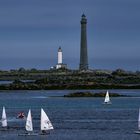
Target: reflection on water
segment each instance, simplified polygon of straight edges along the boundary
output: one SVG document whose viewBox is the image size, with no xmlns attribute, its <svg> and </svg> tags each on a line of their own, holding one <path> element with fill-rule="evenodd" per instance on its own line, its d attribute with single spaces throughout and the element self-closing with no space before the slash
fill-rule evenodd
<svg viewBox="0 0 140 140">
<path fill-rule="evenodd" d="M 10 91 L 6 92 L 2 91 L 0 93 L 0 108 L 2 112 L 2 106 L 5 106 L 8 119 L 8 124 L 10 129 L 6 131 L 0 131 L 0 139 L 11 140 L 11 139 L 18 140 L 39 140 L 37 139 L 44 140 L 46 139 L 51 140 L 111 140 L 139 140 L 140 136 L 133 133 L 137 129 L 138 111 L 140 104 L 140 97 L 131 97 L 111 98 L 112 102 L 112 105 L 103 105 L 102 103 L 104 99 L 102 98 L 74 98 L 52 97 L 49 96 L 61 96 L 68 93 L 73 91 L 66 90 L 58 91 Z M 25 120 L 19 119 L 16 118 L 18 113 L 22 111 L 27 116 L 28 109 L 31 108 L 32 112 L 33 123 L 34 131 L 36 132 L 40 132 L 40 109 L 41 107 L 45 110 L 54 126 L 54 130 L 51 131 L 50 135 L 44 136 L 39 135 L 34 137 L 28 136 L 18 136 L 18 134 L 25 132 Z M 140 90 L 114 90 L 115 93 L 118 93 L 130 95 L 139 96 Z"/>
</svg>

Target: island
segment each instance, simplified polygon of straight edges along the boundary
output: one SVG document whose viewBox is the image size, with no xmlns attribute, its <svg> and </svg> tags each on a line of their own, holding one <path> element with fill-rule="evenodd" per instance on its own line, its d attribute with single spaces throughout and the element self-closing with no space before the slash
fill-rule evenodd
<svg viewBox="0 0 140 140">
<path fill-rule="evenodd" d="M 105 97 L 106 93 L 105 92 L 93 93 L 86 91 L 88 92 L 76 92 L 67 94 L 62 97 Z M 128 95 L 123 95 L 116 93 L 110 93 L 109 96 L 112 97 L 128 97 Z"/>
<path fill-rule="evenodd" d="M 21 68 L 17 70 L 4 71 L 0 71 L 0 90 L 63 90 L 67 89 L 71 90 L 76 89 L 123 89 L 140 89 L 140 71 L 134 71 L 136 72 L 121 70 L 123 69 L 118 69 L 113 71 L 111 70 L 90 70 L 86 71 L 74 70 L 65 69 L 51 70 L 41 70 L 33 69 L 27 70 L 23 68 Z M 9 81 L 6 83 L 2 83 L 2 81 Z"/>
</svg>

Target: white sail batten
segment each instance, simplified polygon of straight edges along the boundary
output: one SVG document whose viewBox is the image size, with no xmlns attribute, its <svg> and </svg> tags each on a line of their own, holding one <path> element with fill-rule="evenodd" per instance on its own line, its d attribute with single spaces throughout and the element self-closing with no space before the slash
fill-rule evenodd
<svg viewBox="0 0 140 140">
<path fill-rule="evenodd" d="M 43 109 L 41 109 L 41 130 L 47 130 L 54 129 L 52 124 L 47 115 Z"/>
<path fill-rule="evenodd" d="M 1 119 L 2 124 L 2 127 L 7 127 L 7 119 L 6 114 L 5 107 L 3 107 L 2 116 L 2 121 Z"/>
<path fill-rule="evenodd" d="M 31 110 L 29 108 L 29 110 L 26 122 L 26 127 L 25 125 L 26 130 L 31 132 L 32 130 L 33 132 L 33 126 L 32 121 Z"/>
<path fill-rule="evenodd" d="M 110 102 L 109 93 L 107 90 L 105 98 L 104 103 L 106 103 Z"/>
</svg>

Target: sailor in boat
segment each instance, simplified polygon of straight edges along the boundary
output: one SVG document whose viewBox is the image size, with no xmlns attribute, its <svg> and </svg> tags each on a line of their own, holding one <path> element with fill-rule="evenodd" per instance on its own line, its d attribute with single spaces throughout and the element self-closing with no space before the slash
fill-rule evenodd
<svg viewBox="0 0 140 140">
<path fill-rule="evenodd" d="M 41 134 L 43 135 L 50 134 L 49 131 L 44 130 L 43 129 Z"/>
<path fill-rule="evenodd" d="M 49 130 L 54 129 L 52 124 L 44 110 L 41 108 L 41 134 L 44 135 L 49 134 Z"/>
<path fill-rule="evenodd" d="M 24 112 L 19 112 L 17 116 L 18 119 L 24 119 L 25 117 Z"/>
<path fill-rule="evenodd" d="M 26 121 L 25 128 L 27 132 L 24 134 L 19 134 L 19 136 L 36 136 L 37 134 L 33 132 L 33 126 L 31 113 L 31 109 L 29 109 Z"/>
<path fill-rule="evenodd" d="M 47 131 L 47 129 L 44 125 L 44 130 L 41 130 L 42 135 L 50 134 L 50 131 Z M 45 122 L 48 126 L 52 123 L 50 121 L 45 121 Z"/>
</svg>

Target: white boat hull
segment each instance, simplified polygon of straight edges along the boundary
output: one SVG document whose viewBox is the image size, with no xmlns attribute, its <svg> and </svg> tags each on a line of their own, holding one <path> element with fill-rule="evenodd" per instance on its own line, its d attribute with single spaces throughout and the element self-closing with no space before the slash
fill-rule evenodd
<svg viewBox="0 0 140 140">
<path fill-rule="evenodd" d="M 139 129 L 138 131 L 134 131 L 135 134 L 140 134 L 140 133 Z"/>
</svg>

